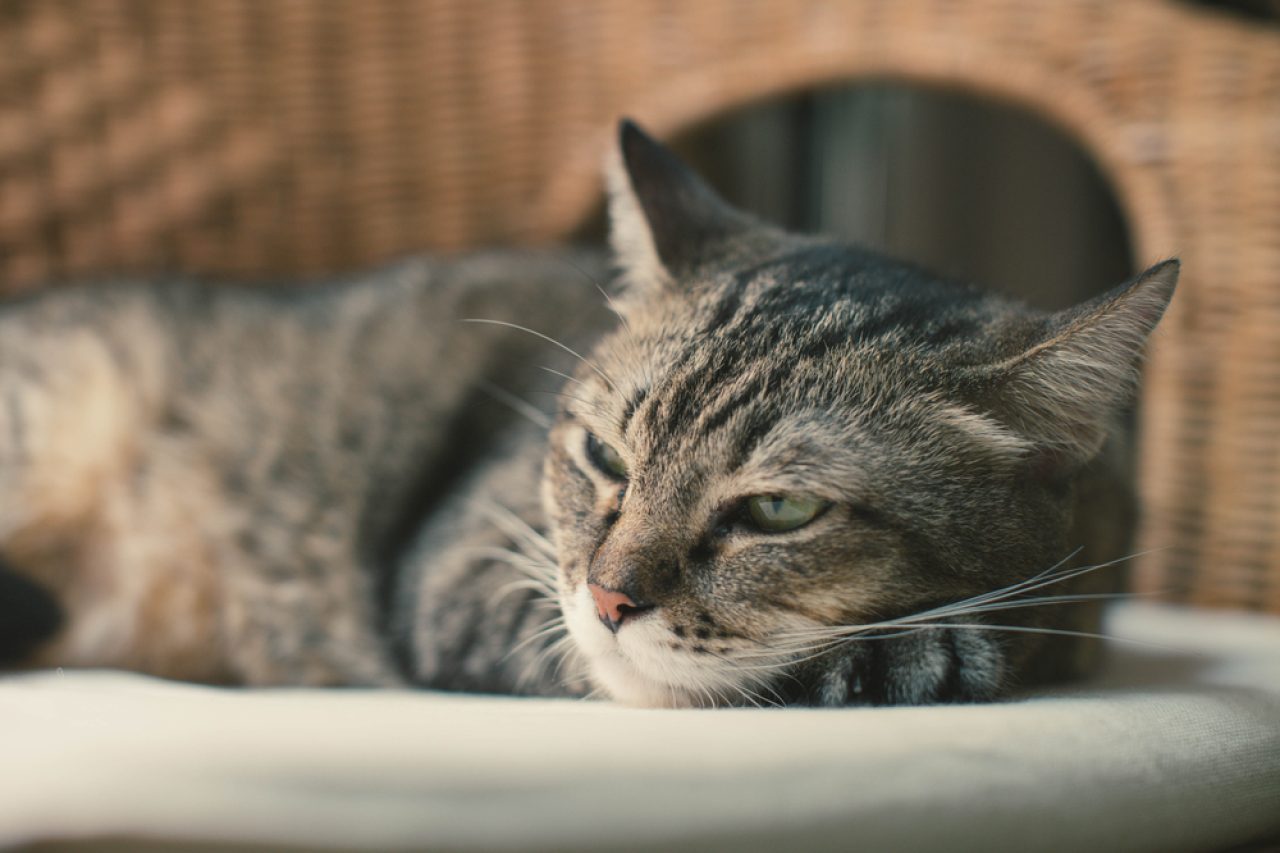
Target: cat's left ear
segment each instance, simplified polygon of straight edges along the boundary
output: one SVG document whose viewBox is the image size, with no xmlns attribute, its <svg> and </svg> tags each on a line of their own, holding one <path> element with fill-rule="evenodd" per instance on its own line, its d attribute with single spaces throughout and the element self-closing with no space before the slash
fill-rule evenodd
<svg viewBox="0 0 1280 853">
<path fill-rule="evenodd" d="M 1043 450 L 1079 464 L 1088 460 L 1101 448 L 1120 410 L 1130 402 L 1136 387 L 1142 355 L 1147 339 L 1163 315 L 1173 295 L 1180 268 L 1178 260 L 1168 260 L 1155 265 L 1123 285 L 1081 305 L 1050 316 L 1029 340 L 1021 342 L 1017 354 L 982 369 L 983 383 L 995 393 L 994 408 L 1001 417 Z"/>
<path fill-rule="evenodd" d="M 637 296 L 674 286 L 703 264 L 714 260 L 727 242 L 744 233 L 765 227 L 720 199 L 710 187 L 671 152 L 626 118 L 619 123 L 617 147 L 606 162 L 606 179 L 609 199 L 610 239 L 628 290 Z"/>
</svg>

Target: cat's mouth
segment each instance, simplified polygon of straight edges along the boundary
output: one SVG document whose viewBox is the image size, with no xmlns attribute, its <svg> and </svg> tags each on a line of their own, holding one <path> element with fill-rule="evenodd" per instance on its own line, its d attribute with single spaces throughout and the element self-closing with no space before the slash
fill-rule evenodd
<svg viewBox="0 0 1280 853">
<path fill-rule="evenodd" d="M 587 662 L 590 676 L 597 686 L 617 702 L 644 707 L 704 707 L 731 703 L 730 697 L 739 693 L 743 673 L 729 662 L 717 659 L 711 664 L 672 649 L 670 631 L 660 611 L 652 610 L 629 620 L 614 633 L 599 620 L 592 597 L 584 583 L 563 597 L 562 607 L 570 634 Z"/>
</svg>

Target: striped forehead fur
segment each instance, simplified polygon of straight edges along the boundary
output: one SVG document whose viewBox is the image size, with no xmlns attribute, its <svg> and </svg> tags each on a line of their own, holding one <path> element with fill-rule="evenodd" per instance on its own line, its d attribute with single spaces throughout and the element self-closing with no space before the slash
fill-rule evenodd
<svg viewBox="0 0 1280 853">
<path fill-rule="evenodd" d="M 630 308 L 631 324 L 616 334 L 615 346 L 602 348 L 608 371 L 619 373 L 622 387 L 608 404 L 622 431 L 642 430 L 646 443 L 663 445 L 701 438 L 730 425 L 745 432 L 743 454 L 786 415 L 804 407 L 830 415 L 833 406 L 851 414 L 875 411 L 891 419 L 905 407 L 928 413 L 939 429 L 950 426 L 995 454 L 1016 458 L 1026 452 L 1027 441 L 966 402 L 945 396 L 927 373 L 945 373 L 946 358 L 964 351 L 961 329 L 988 323 L 977 311 L 921 331 L 893 320 L 921 309 L 896 293 L 838 288 L 814 268 L 812 254 L 833 257 L 830 247 L 808 247 L 795 258 L 776 259 L 763 268 L 700 283 L 684 292 Z"/>
</svg>

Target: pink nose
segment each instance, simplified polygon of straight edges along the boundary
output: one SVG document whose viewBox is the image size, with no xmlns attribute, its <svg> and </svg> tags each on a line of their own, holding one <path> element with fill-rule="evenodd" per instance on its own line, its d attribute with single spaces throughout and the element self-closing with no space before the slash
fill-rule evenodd
<svg viewBox="0 0 1280 853">
<path fill-rule="evenodd" d="M 588 587 L 594 600 L 599 618 L 610 630 L 616 633 L 625 619 L 650 608 L 647 606 L 637 604 L 633 599 L 623 592 L 607 589 L 595 583 L 588 583 Z"/>
</svg>

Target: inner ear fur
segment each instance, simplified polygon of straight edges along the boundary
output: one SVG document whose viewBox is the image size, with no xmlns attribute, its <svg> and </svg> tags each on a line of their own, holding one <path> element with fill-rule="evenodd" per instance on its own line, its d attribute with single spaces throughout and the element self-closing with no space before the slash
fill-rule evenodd
<svg viewBox="0 0 1280 853">
<path fill-rule="evenodd" d="M 1124 284 L 1096 298 L 1048 317 L 1028 346 L 1004 360 L 982 369 L 984 385 L 991 390 L 997 415 L 1036 444 L 1044 453 L 1082 463 L 1093 457 L 1101 447 L 1121 410 L 1133 400 L 1146 342 L 1163 315 L 1173 295 L 1181 265 L 1176 259 L 1156 264 Z"/>
</svg>

